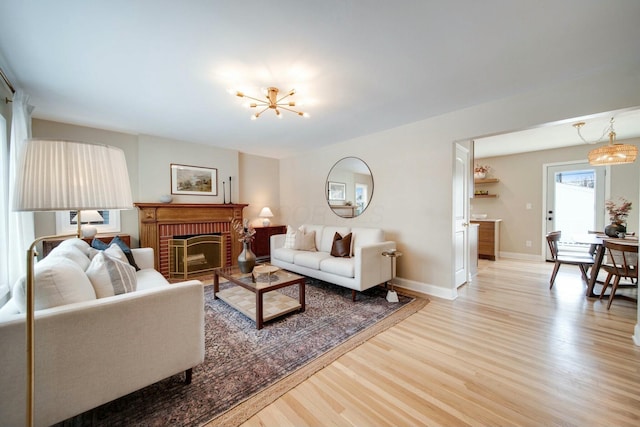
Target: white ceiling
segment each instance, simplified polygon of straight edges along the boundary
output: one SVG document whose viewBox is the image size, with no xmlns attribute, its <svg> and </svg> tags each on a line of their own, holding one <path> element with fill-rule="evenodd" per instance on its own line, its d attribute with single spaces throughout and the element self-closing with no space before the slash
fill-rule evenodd
<svg viewBox="0 0 640 427">
<path fill-rule="evenodd" d="M 547 124 L 534 128 L 487 137 L 475 139 L 474 154 L 475 158 L 482 158 L 506 155 L 580 145 L 589 146 L 589 150 L 598 145 L 603 145 L 609 142 L 609 131 L 611 127 L 611 119 L 614 118 L 613 127 L 617 141 L 640 137 L 640 109 L 627 109 L 601 113 L 585 117 L 575 118 Z M 585 123 L 581 129 L 582 139 L 573 125 L 579 122 Z"/>
<path fill-rule="evenodd" d="M 526 1 L 498 0 L 421 0 L 225 1 L 205 0 L 17 1 L 0 1 L 0 62 L 12 81 L 30 95 L 35 117 L 114 130 L 202 143 L 278 158 L 471 106 L 558 83 L 609 67 L 637 64 L 640 59 L 640 0 L 548 0 Z M 312 117 L 307 120 L 286 112 L 282 121 L 267 113 L 257 121 L 249 121 L 250 112 L 239 105 L 243 102 L 225 91 L 231 87 L 255 94 L 267 86 L 298 90 L 295 98 Z M 615 130 L 624 131 L 621 123 Z"/>
</svg>

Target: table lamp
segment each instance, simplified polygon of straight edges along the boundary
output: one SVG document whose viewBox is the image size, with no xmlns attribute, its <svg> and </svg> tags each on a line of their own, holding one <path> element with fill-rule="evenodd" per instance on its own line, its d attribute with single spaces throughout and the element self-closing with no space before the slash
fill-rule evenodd
<svg viewBox="0 0 640 427">
<path fill-rule="evenodd" d="M 130 183 L 124 153 L 121 149 L 103 145 L 57 140 L 30 139 L 26 144 L 21 155 L 21 166 L 17 175 L 13 203 L 13 211 L 52 211 L 114 209 L 132 209 L 132 201 Z M 72 237 L 72 235 L 38 237 L 27 250 L 26 292 L 26 327 L 27 373 L 26 426 L 33 426 L 35 415 L 34 395 L 35 391 L 34 282 L 34 258 L 37 254 L 35 247 L 38 242 L 48 238 Z"/>
<path fill-rule="evenodd" d="M 274 216 L 272 212 L 269 207 L 263 207 L 259 215 L 259 217 L 264 218 L 262 223 L 263 223 L 264 228 L 270 225 L 270 220 L 268 219 Z"/>
<path fill-rule="evenodd" d="M 97 233 L 97 228 L 91 225 L 92 222 L 104 222 L 104 219 L 97 210 L 87 210 L 83 211 L 79 211 L 71 220 L 72 224 L 75 221 L 82 232 L 77 235 L 87 238 L 93 238 Z"/>
</svg>

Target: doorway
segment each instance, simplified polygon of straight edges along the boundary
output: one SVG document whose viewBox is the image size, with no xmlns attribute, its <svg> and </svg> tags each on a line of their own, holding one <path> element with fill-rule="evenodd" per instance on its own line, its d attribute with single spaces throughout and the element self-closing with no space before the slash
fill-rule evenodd
<svg viewBox="0 0 640 427">
<path fill-rule="evenodd" d="M 604 212 L 600 207 L 604 206 L 606 182 L 606 166 L 593 166 L 585 162 L 575 162 L 566 164 L 553 164 L 545 165 L 546 187 L 546 204 L 545 213 L 546 233 L 557 230 L 562 231 L 562 236 L 558 246 L 560 250 L 565 251 L 587 252 L 589 249 L 588 245 L 576 243 L 573 236 L 604 228 Z M 550 261 L 551 255 L 546 247 L 546 259 Z"/>
</svg>

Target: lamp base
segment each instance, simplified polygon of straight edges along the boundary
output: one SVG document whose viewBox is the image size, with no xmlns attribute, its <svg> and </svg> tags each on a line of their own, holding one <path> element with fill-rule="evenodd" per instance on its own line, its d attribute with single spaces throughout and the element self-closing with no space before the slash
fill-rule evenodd
<svg viewBox="0 0 640 427">
<path fill-rule="evenodd" d="M 268 227 L 270 224 L 270 220 L 268 219 L 263 219 L 262 223 L 264 227 Z"/>
<path fill-rule="evenodd" d="M 86 238 L 94 238 L 97 233 L 97 228 L 93 226 L 89 225 L 82 225 L 81 229 L 82 233 L 82 236 Z"/>
<path fill-rule="evenodd" d="M 389 302 L 399 302 L 398 296 L 396 292 L 397 291 L 389 290 L 387 293 L 386 300 Z"/>
</svg>

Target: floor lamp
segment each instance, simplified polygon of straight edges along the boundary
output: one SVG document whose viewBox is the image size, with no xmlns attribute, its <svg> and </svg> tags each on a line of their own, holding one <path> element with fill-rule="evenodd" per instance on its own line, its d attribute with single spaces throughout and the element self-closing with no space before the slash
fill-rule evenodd
<svg viewBox="0 0 640 427">
<path fill-rule="evenodd" d="M 132 209 L 132 202 L 130 183 L 124 153 L 121 149 L 104 145 L 65 141 L 32 139 L 27 142 L 16 180 L 13 203 L 13 211 L 50 211 L 120 209 Z M 26 296 L 26 334 L 27 366 L 26 425 L 30 427 L 34 425 L 35 411 L 35 371 L 34 268 L 34 259 L 37 254 L 35 247 L 39 241 L 53 237 L 70 237 L 74 235 L 40 237 L 33 242 L 27 251 Z"/>
</svg>

